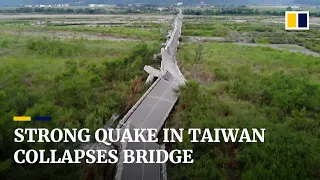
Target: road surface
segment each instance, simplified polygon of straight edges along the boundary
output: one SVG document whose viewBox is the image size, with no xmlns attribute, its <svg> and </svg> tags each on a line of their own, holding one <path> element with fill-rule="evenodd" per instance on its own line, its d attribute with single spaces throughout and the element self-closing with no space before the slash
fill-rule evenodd
<svg viewBox="0 0 320 180">
<path fill-rule="evenodd" d="M 178 99 L 176 92 L 179 86 L 185 84 L 185 79 L 178 68 L 176 61 L 176 54 L 180 36 L 183 16 L 181 9 L 180 12 L 175 19 L 170 37 L 165 46 L 161 51 L 162 55 L 161 70 L 162 74 L 143 96 L 131 109 L 125 117 L 119 122 L 118 128 L 155 128 L 160 130 L 172 109 Z M 120 151 L 120 159 L 117 165 L 115 180 L 155 180 L 166 179 L 166 175 L 162 169 L 162 164 L 123 164 Z M 142 143 L 125 143 L 121 145 L 121 149 L 129 149 L 134 150 L 138 149 L 151 150 L 156 150 L 161 148 L 157 143 Z"/>
</svg>

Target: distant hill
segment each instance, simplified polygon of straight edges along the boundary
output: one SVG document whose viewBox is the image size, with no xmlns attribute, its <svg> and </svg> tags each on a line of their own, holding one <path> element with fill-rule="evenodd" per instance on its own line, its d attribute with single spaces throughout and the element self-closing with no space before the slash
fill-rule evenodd
<svg viewBox="0 0 320 180">
<path fill-rule="evenodd" d="M 295 0 L 249 0 L 250 2 L 250 4 L 271 4 L 273 5 L 280 4 L 278 5 L 291 3 Z"/>
</svg>

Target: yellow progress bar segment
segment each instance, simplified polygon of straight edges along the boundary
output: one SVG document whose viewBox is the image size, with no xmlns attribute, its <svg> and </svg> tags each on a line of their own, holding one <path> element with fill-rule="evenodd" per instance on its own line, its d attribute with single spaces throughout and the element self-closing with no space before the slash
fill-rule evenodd
<svg viewBox="0 0 320 180">
<path fill-rule="evenodd" d="M 287 16 L 287 20 L 288 28 L 297 28 L 297 14 L 295 13 L 288 13 Z"/>
<path fill-rule="evenodd" d="M 31 121 L 31 116 L 14 116 L 13 119 L 15 121 Z"/>
</svg>

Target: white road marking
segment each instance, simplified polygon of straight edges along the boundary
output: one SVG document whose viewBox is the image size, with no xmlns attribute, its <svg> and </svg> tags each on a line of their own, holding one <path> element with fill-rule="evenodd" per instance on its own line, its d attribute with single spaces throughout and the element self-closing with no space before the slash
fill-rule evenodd
<svg viewBox="0 0 320 180">
<path fill-rule="evenodd" d="M 161 99 L 161 97 L 149 96 L 148 97 L 162 101 L 161 100 L 171 103 L 173 103 L 175 102 L 167 99 Z"/>
<path fill-rule="evenodd" d="M 160 100 L 156 103 L 149 113 L 148 115 L 140 125 L 140 129 L 141 128 L 143 124 L 144 124 L 147 119 L 151 114 L 154 110 L 155 108 L 163 98 L 163 97 L 170 88 L 171 87 L 173 83 L 171 82 L 169 86 L 162 96 L 161 96 Z"/>
</svg>

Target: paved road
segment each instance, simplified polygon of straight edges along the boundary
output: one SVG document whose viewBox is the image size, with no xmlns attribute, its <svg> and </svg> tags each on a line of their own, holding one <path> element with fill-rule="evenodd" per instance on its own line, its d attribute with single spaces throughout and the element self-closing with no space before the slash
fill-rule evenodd
<svg viewBox="0 0 320 180">
<path fill-rule="evenodd" d="M 174 90 L 178 88 L 179 84 L 178 80 L 174 78 L 170 72 L 166 72 L 166 73 L 152 90 L 145 98 L 129 118 L 131 122 L 130 124 L 138 128 L 147 128 L 160 129 L 167 117 L 176 102 L 178 98 L 174 91 Z"/>
<path fill-rule="evenodd" d="M 176 61 L 176 53 L 181 33 L 182 19 L 182 13 L 180 9 L 180 14 L 178 14 L 174 22 L 174 27 L 169 39 L 166 44 L 166 47 L 161 50 L 162 54 L 161 70 L 163 75 L 154 83 L 144 95 L 120 122 L 118 127 L 127 128 L 156 128 L 160 130 L 165 121 L 178 99 L 177 95 L 175 92 L 179 86 L 184 84 L 185 80 L 178 67 Z M 123 164 L 120 160 L 117 166 L 117 168 L 115 179 L 118 180 L 160 180 L 163 175 L 161 175 L 161 164 Z M 122 149 L 130 149 L 134 150 L 138 149 L 153 150 L 161 149 L 157 143 L 144 143 L 130 143 L 122 145 Z"/>
</svg>

